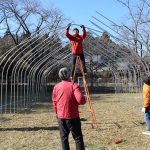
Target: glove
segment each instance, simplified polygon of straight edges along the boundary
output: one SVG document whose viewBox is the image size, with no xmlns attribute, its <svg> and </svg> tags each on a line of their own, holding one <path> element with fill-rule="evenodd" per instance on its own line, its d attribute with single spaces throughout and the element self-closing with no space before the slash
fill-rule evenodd
<svg viewBox="0 0 150 150">
<path fill-rule="evenodd" d="M 79 26 L 82 28 L 85 28 L 85 26 L 83 25 Z"/>
<path fill-rule="evenodd" d="M 69 23 L 67 29 L 68 31 L 70 29 L 71 23 Z"/>
<path fill-rule="evenodd" d="M 147 109 L 143 107 L 141 111 L 142 111 L 144 114 L 146 110 Z"/>
</svg>

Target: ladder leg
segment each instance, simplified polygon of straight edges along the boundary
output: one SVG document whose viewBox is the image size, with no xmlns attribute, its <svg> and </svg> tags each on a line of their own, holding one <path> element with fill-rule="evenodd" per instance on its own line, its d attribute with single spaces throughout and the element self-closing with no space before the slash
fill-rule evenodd
<svg viewBox="0 0 150 150">
<path fill-rule="evenodd" d="M 86 94 L 87 95 L 87 99 L 89 106 L 92 117 L 93 123 L 95 123 L 98 129 L 98 125 L 97 122 L 96 117 L 93 106 L 92 105 L 90 94 L 88 88 L 88 86 L 86 80 L 85 74 L 83 69 L 83 65 L 80 58 L 79 59 L 80 65 L 80 69 L 83 76 L 83 80 Z"/>
</svg>

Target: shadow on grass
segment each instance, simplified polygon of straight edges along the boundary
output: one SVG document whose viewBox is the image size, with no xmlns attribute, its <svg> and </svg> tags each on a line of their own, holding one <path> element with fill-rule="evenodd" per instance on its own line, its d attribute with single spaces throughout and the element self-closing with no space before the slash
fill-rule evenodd
<svg viewBox="0 0 150 150">
<path fill-rule="evenodd" d="M 86 121 L 88 120 L 84 118 L 80 118 L 80 121 Z"/>
<path fill-rule="evenodd" d="M 3 122 L 10 121 L 11 119 L 10 118 L 0 117 L 0 123 Z"/>
<path fill-rule="evenodd" d="M 33 131 L 46 130 L 47 131 L 48 130 L 52 131 L 55 130 L 59 130 L 58 126 L 53 126 L 51 127 L 31 127 L 17 128 L 0 128 L 0 131 Z"/>
</svg>

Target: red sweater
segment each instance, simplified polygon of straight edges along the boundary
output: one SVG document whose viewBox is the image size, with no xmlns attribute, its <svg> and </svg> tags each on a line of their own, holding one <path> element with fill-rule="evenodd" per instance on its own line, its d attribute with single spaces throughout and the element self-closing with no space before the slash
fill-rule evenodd
<svg viewBox="0 0 150 150">
<path fill-rule="evenodd" d="M 54 107 L 54 110 L 57 116 L 62 119 L 69 119 L 78 118 L 79 116 L 78 105 L 84 105 L 86 102 L 81 90 L 80 89 L 78 85 L 78 84 L 72 82 L 66 81 L 62 81 L 54 86 L 52 98 L 53 103 Z"/>
<path fill-rule="evenodd" d="M 86 31 L 84 26 L 83 31 L 83 35 L 73 35 L 69 34 L 69 29 L 66 30 L 66 35 L 71 42 L 72 48 L 72 53 L 75 54 L 82 54 L 83 52 L 82 43 L 86 36 Z"/>
</svg>

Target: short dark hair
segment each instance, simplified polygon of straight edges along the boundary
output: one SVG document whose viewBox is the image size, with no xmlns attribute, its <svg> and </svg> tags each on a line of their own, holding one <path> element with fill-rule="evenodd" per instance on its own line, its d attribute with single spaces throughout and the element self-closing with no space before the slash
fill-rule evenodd
<svg viewBox="0 0 150 150">
<path fill-rule="evenodd" d="M 73 31 L 77 30 L 79 33 L 79 29 L 78 28 L 74 28 Z"/>
<path fill-rule="evenodd" d="M 70 76 L 70 72 L 68 68 L 65 67 L 60 69 L 58 75 L 59 73 L 59 78 L 62 80 L 68 80 Z"/>
</svg>

